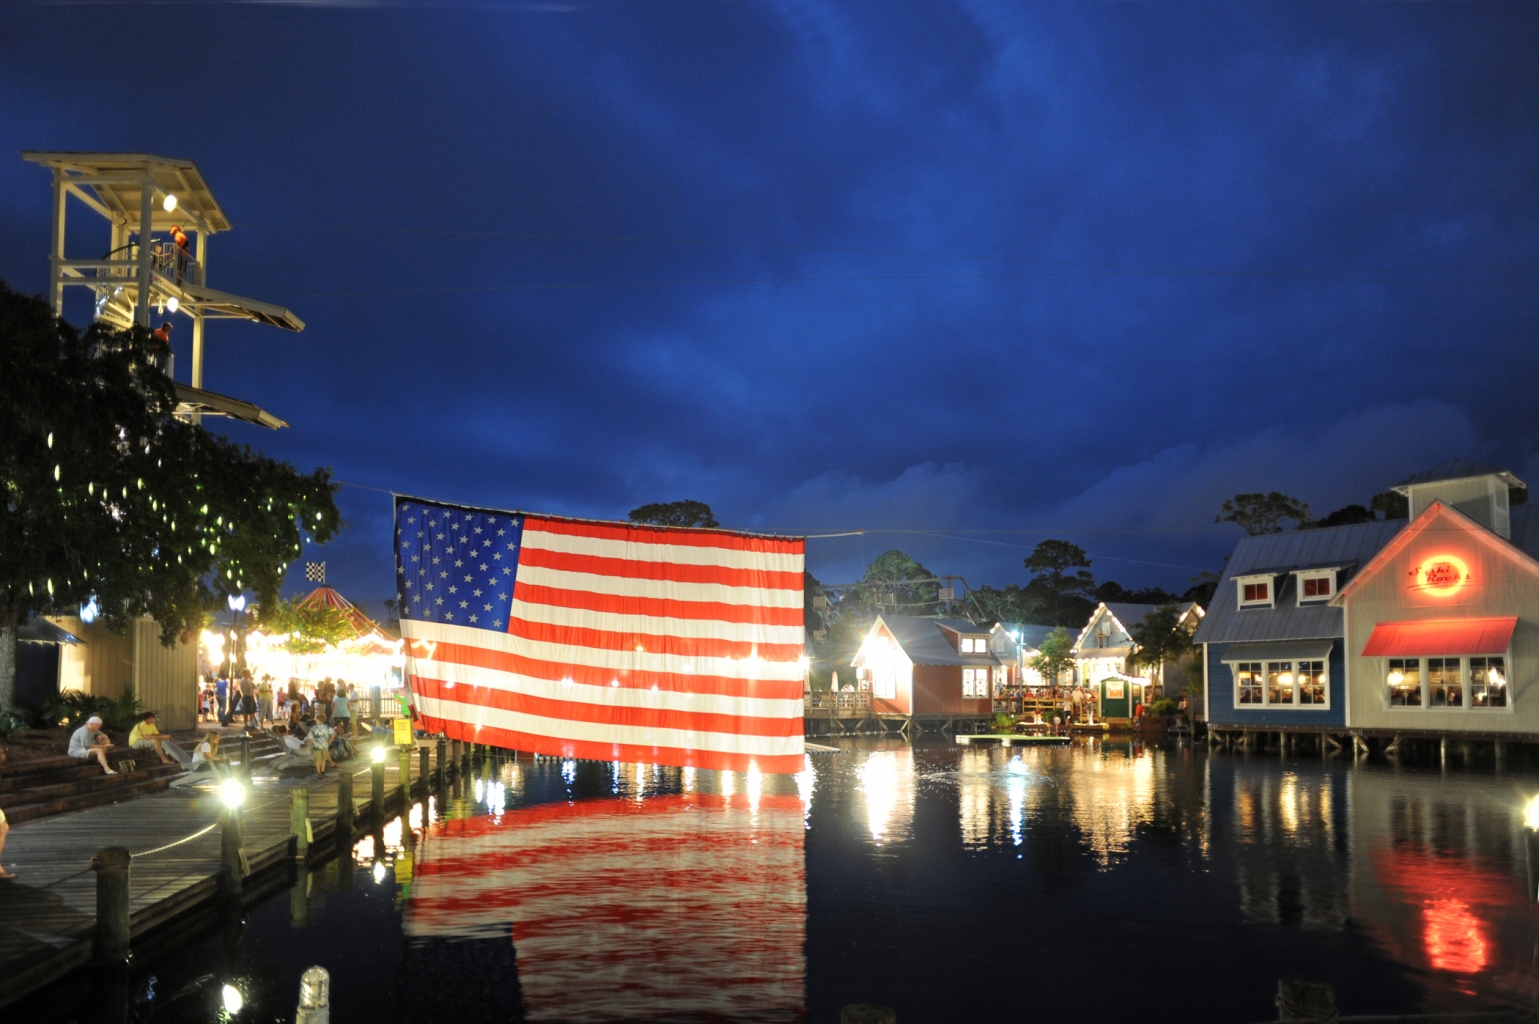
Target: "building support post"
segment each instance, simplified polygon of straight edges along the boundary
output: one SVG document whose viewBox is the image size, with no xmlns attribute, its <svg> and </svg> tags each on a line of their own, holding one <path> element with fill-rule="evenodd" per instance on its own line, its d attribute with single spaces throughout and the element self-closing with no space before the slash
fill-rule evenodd
<svg viewBox="0 0 1539 1024">
<path fill-rule="evenodd" d="M 64 169 L 56 167 L 54 171 L 53 196 L 50 284 L 50 299 L 56 316 L 63 317 L 63 270 L 61 264 L 65 257 L 65 233 L 67 194 Z"/>
<path fill-rule="evenodd" d="M 150 305 L 152 270 L 152 228 L 154 181 L 153 174 L 146 168 L 144 181 L 141 187 L 138 264 L 137 299 L 135 322 L 147 329 L 150 324 Z"/>
</svg>

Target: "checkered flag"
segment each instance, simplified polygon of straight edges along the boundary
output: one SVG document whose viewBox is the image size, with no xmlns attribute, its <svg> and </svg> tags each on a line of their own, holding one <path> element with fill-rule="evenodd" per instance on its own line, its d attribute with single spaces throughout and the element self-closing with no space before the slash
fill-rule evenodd
<svg viewBox="0 0 1539 1024">
<path fill-rule="evenodd" d="M 305 568 L 305 577 L 308 582 L 322 584 L 326 583 L 326 563 L 324 562 L 307 562 Z"/>
</svg>

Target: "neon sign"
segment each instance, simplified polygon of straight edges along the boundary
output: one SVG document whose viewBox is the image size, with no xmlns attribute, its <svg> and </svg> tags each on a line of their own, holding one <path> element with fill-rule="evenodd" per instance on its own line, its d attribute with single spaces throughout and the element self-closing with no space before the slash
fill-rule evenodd
<svg viewBox="0 0 1539 1024">
<path fill-rule="evenodd" d="M 1411 571 L 1412 580 L 1411 589 L 1419 590 L 1437 597 L 1445 597 L 1457 593 L 1471 580 L 1467 564 L 1459 557 L 1449 554 L 1430 556 Z"/>
</svg>

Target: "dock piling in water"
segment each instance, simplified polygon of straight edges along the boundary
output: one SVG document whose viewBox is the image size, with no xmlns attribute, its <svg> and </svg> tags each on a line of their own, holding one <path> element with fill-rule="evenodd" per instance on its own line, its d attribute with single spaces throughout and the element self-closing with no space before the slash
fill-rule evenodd
<svg viewBox="0 0 1539 1024">
<path fill-rule="evenodd" d="M 338 780 L 336 816 L 336 835 L 339 845 L 350 845 L 353 838 L 354 820 L 353 775 L 344 768 Z"/>
<path fill-rule="evenodd" d="M 221 815 L 221 864 L 220 891 L 224 896 L 238 898 L 242 892 L 245 869 L 241 813 L 238 807 L 227 807 Z"/>
<path fill-rule="evenodd" d="M 290 828 L 295 841 L 294 846 L 296 859 L 303 861 L 307 858 L 311 836 L 309 817 L 309 789 L 300 786 L 290 791 Z"/>
<path fill-rule="evenodd" d="M 893 1009 L 883 1006 L 871 1004 L 851 1004 L 841 1008 L 840 1024 L 896 1024 L 896 1014 Z"/>
<path fill-rule="evenodd" d="M 411 799 L 412 788 L 411 771 L 411 752 L 406 748 L 399 748 L 398 753 L 398 759 L 397 764 L 401 796 L 401 806 L 403 815 L 407 813 Z"/>
<path fill-rule="evenodd" d="M 1280 1021 L 1294 1021 L 1303 1020 L 1325 1022 L 1334 1022 L 1338 1017 L 1335 986 L 1331 984 L 1299 978 L 1280 978 L 1278 984 L 1277 1007 Z"/>
<path fill-rule="evenodd" d="M 96 931 L 94 939 L 94 954 L 97 961 L 103 963 L 121 963 L 127 961 L 130 951 L 130 878 L 131 856 L 127 847 L 111 847 L 98 850 L 92 862 L 96 875 Z"/>
</svg>

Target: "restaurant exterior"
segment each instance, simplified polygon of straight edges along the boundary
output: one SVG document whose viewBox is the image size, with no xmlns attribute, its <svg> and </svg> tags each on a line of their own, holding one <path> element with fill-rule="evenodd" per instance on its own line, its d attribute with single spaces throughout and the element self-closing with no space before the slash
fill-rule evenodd
<svg viewBox="0 0 1539 1024">
<path fill-rule="evenodd" d="M 1351 738 L 1539 739 L 1539 528 L 1539 508 L 1522 504 L 1527 485 L 1505 470 L 1459 462 L 1408 479 L 1394 488 L 1408 499 L 1410 518 L 1250 537 L 1239 543 L 1196 639 L 1203 647 L 1207 678 L 1206 701 L 1211 730 L 1219 740 L 1270 733 L 1319 732 L 1345 744 Z"/>
</svg>

